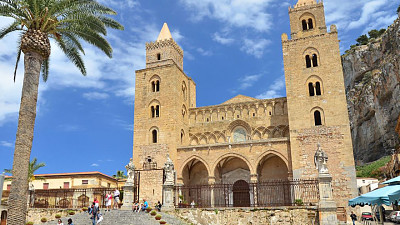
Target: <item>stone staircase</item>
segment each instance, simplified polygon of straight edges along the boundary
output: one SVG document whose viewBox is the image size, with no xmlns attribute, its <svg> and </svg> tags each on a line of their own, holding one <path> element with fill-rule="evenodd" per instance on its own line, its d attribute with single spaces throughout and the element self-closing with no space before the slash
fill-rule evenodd
<svg viewBox="0 0 400 225">
<path fill-rule="evenodd" d="M 160 223 L 154 217 L 147 213 L 143 212 L 138 213 L 130 211 L 116 210 L 111 210 L 110 212 L 102 210 L 104 220 L 98 225 L 159 225 Z M 92 220 L 90 220 L 90 214 L 82 212 L 68 217 L 61 218 L 64 225 L 67 225 L 68 218 L 71 218 L 74 225 L 92 225 Z M 170 225 L 186 225 L 188 224 L 169 214 L 161 212 L 162 220 L 164 220 Z M 52 220 L 54 221 L 49 221 L 45 223 L 37 224 L 38 225 L 57 225 L 57 220 Z"/>
</svg>

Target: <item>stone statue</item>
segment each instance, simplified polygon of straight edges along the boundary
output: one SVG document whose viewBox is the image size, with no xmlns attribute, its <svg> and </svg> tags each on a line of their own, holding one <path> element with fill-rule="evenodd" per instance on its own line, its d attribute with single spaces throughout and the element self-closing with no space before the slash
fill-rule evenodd
<svg viewBox="0 0 400 225">
<path fill-rule="evenodd" d="M 167 154 L 167 160 L 164 165 L 164 170 L 166 178 L 165 179 L 165 184 L 174 184 L 174 165 L 172 161 L 169 156 L 169 154 Z"/>
<path fill-rule="evenodd" d="M 128 177 L 126 182 L 129 183 L 134 183 L 134 175 L 135 167 L 134 165 L 133 160 L 131 157 L 130 160 L 129 164 L 124 167 L 126 168 Z"/>
<path fill-rule="evenodd" d="M 317 150 L 314 156 L 314 161 L 316 168 L 320 174 L 328 174 L 327 162 L 328 158 L 327 154 L 323 151 L 319 143 L 318 142 L 317 149 Z"/>
</svg>

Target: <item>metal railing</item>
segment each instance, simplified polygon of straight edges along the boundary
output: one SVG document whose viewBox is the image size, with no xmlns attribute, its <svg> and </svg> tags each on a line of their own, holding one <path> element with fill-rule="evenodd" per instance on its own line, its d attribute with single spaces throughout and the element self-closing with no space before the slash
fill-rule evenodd
<svg viewBox="0 0 400 225">
<path fill-rule="evenodd" d="M 318 180 L 313 179 L 305 180 L 296 180 L 274 180 L 265 182 L 253 183 L 248 183 L 244 181 L 239 182 L 235 182 L 235 184 L 221 184 L 182 186 L 175 186 L 175 193 L 176 195 L 175 200 L 176 207 L 181 208 L 198 208 L 221 207 L 260 207 L 283 206 L 308 205 L 316 205 L 319 200 L 319 195 Z"/>
</svg>

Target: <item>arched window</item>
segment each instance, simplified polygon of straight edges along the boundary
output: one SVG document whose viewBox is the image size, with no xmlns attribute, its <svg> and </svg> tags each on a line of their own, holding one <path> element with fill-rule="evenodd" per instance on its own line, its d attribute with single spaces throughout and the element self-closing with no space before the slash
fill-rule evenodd
<svg viewBox="0 0 400 225">
<path fill-rule="evenodd" d="M 154 118 L 155 116 L 155 107 L 153 106 L 151 106 L 151 117 Z"/>
<path fill-rule="evenodd" d="M 156 92 L 155 85 L 155 81 L 153 81 L 152 83 L 151 81 L 152 91 L 152 92 Z"/>
<path fill-rule="evenodd" d="M 157 55 L 157 60 L 161 60 L 161 54 L 159 52 Z"/>
<path fill-rule="evenodd" d="M 158 104 L 155 108 L 155 117 L 159 117 L 160 115 L 160 107 Z"/>
<path fill-rule="evenodd" d="M 315 126 L 319 126 L 323 124 L 322 123 L 321 115 L 320 111 L 316 110 L 315 112 L 314 110 L 314 118 Z"/>
<path fill-rule="evenodd" d="M 154 90 L 155 88 L 155 92 L 159 92 L 160 90 L 160 83 L 158 79 L 156 82 L 155 80 L 155 87 Z"/>
<path fill-rule="evenodd" d="M 312 84 L 311 81 L 308 85 L 309 90 L 309 94 L 310 96 L 314 96 L 315 95 L 314 90 L 313 82 Z"/>
<path fill-rule="evenodd" d="M 306 20 L 302 20 L 302 26 L 303 30 L 307 30 L 307 21 Z"/>
<path fill-rule="evenodd" d="M 233 134 L 233 141 L 235 142 L 239 142 L 246 141 L 247 133 L 245 129 L 246 128 L 240 127 L 238 127 L 234 129 Z"/>
<path fill-rule="evenodd" d="M 153 118 L 160 117 L 160 106 L 158 105 L 154 105 L 156 106 L 151 106 L 151 117 Z"/>
<path fill-rule="evenodd" d="M 318 65 L 318 61 L 317 56 L 318 55 L 314 54 L 312 56 L 312 61 L 313 67 L 317 67 Z"/>
<path fill-rule="evenodd" d="M 311 60 L 309 55 L 306 55 L 305 59 L 306 61 L 306 67 L 309 68 L 311 67 Z"/>
<path fill-rule="evenodd" d="M 310 19 L 308 19 L 308 29 L 313 29 L 313 21 L 310 17 Z"/>
<path fill-rule="evenodd" d="M 185 131 L 181 130 L 181 137 L 180 135 L 181 139 L 181 144 L 183 144 L 184 132 Z"/>
<path fill-rule="evenodd" d="M 152 129 L 152 143 L 157 143 L 158 141 L 157 132 L 158 131 L 154 129 L 153 131 Z"/>
<path fill-rule="evenodd" d="M 316 82 L 315 89 L 316 95 L 318 95 L 316 96 L 321 95 L 321 87 L 320 82 Z"/>
<path fill-rule="evenodd" d="M 187 90 L 185 82 L 183 82 L 182 85 L 182 92 L 184 100 L 188 99 L 187 98 Z"/>
</svg>

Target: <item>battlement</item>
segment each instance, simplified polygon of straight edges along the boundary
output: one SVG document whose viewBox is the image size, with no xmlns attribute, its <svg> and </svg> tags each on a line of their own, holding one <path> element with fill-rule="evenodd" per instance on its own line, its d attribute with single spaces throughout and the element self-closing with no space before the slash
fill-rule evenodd
<svg viewBox="0 0 400 225">
<path fill-rule="evenodd" d="M 183 51 L 177 43 L 171 38 L 170 39 L 166 39 L 153 42 L 150 42 L 146 43 L 146 51 L 156 50 L 161 49 L 167 47 L 172 47 L 179 53 L 182 58 L 183 56 Z"/>
</svg>

